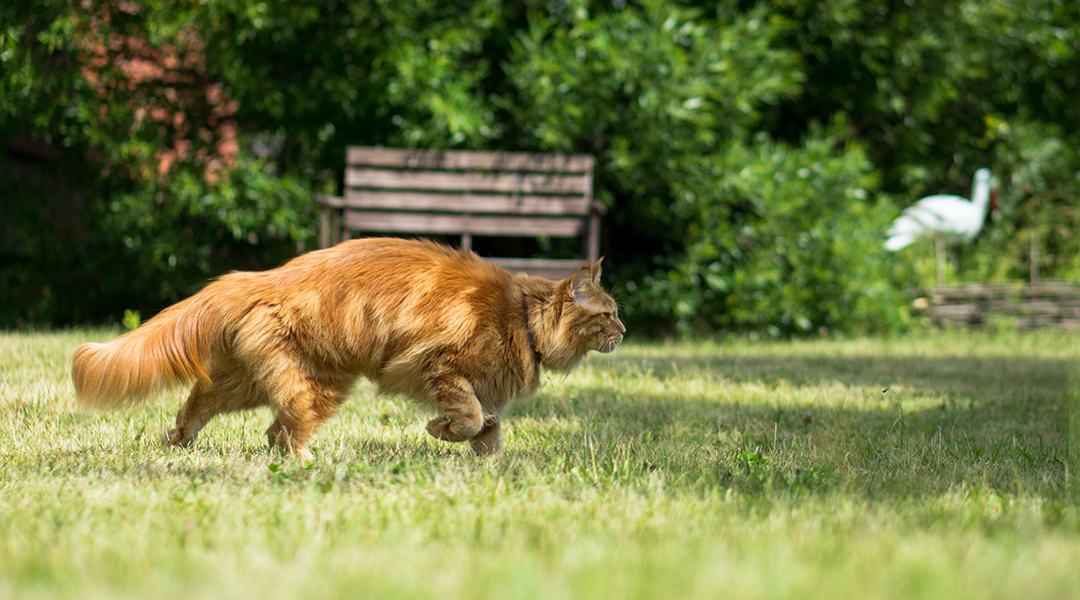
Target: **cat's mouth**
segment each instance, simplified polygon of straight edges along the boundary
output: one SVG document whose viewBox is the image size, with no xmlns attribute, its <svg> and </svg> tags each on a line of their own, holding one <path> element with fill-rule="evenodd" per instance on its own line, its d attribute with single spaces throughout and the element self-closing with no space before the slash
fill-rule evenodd
<svg viewBox="0 0 1080 600">
<path fill-rule="evenodd" d="M 603 353 L 609 353 L 615 350 L 618 345 L 622 340 L 623 336 L 619 335 L 619 336 L 612 337 L 600 343 L 601 344 L 597 347 L 597 351 Z"/>
</svg>

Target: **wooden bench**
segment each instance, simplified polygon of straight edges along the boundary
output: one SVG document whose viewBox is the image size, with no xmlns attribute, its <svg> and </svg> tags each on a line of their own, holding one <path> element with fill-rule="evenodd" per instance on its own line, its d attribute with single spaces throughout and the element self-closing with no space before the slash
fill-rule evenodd
<svg viewBox="0 0 1080 600">
<path fill-rule="evenodd" d="M 599 227 L 603 206 L 592 198 L 593 157 L 577 155 L 416 150 L 363 147 L 349 147 L 347 153 L 344 196 L 316 196 L 321 207 L 319 243 L 324 248 L 359 234 L 390 234 L 460 236 L 460 247 L 472 250 L 474 236 L 514 238 L 581 238 L 582 257 L 569 259 L 543 258 L 484 257 L 511 270 L 557 279 L 573 274 L 585 260 L 594 261 L 599 258 Z"/>
</svg>

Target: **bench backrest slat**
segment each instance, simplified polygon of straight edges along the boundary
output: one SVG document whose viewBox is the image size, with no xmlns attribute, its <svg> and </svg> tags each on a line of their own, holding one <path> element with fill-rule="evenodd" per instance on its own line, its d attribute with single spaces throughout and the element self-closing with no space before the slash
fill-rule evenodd
<svg viewBox="0 0 1080 600">
<path fill-rule="evenodd" d="M 583 194 L 589 183 L 587 175 L 581 174 L 518 173 L 461 171 L 455 172 L 416 170 L 398 170 L 375 168 L 351 167 L 346 172 L 345 186 L 356 188 L 431 190 L 451 192 L 499 192 L 539 194 Z"/>
<path fill-rule="evenodd" d="M 374 213 L 345 212 L 345 223 L 347 227 L 375 232 L 393 232 L 423 234 L 463 234 L 505 236 L 529 236 L 544 235 L 556 237 L 574 237 L 582 234 L 583 222 L 578 218 L 501 216 L 488 215 L 401 213 L 390 212 Z"/>
<path fill-rule="evenodd" d="M 466 193 L 452 194 L 405 191 L 348 189 L 338 205 L 342 207 L 373 210 L 394 210 L 486 214 L 522 214 L 579 216 L 587 215 L 589 210 L 588 201 L 582 196 L 552 196 Z"/>
<path fill-rule="evenodd" d="M 457 151 L 419 150 L 361 147 L 350 147 L 347 151 L 347 166 L 363 166 L 414 169 L 424 168 L 428 169 L 457 170 L 587 173 L 592 170 L 593 160 L 590 155 L 578 155 Z"/>
</svg>

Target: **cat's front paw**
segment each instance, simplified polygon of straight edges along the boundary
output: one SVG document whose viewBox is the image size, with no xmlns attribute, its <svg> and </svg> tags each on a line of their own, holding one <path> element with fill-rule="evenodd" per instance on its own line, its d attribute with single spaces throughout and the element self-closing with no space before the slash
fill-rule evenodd
<svg viewBox="0 0 1080 600">
<path fill-rule="evenodd" d="M 181 430 L 177 429 L 167 429 L 162 431 L 161 437 L 162 445 L 166 447 L 172 446 L 189 447 L 194 443 L 195 436 L 189 436 L 185 438 Z"/>
<path fill-rule="evenodd" d="M 482 426 L 482 422 L 478 423 L 466 422 L 454 420 L 447 416 L 443 416 L 432 420 L 428 423 L 426 428 L 429 434 L 440 440 L 450 442 L 461 442 L 473 439 L 479 432 Z"/>
</svg>

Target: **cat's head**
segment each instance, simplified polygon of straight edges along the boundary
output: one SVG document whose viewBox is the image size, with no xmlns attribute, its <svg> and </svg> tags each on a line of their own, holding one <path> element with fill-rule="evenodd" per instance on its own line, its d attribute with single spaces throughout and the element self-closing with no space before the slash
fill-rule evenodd
<svg viewBox="0 0 1080 600">
<path fill-rule="evenodd" d="M 564 342 L 575 347 L 582 355 L 591 350 L 607 353 L 613 351 L 622 340 L 626 330 L 618 315 L 618 308 L 616 302 L 600 285 L 601 259 L 591 264 L 585 264 L 571 277 L 559 283 L 557 295 L 562 305 L 562 312 L 560 322 Z"/>
</svg>

